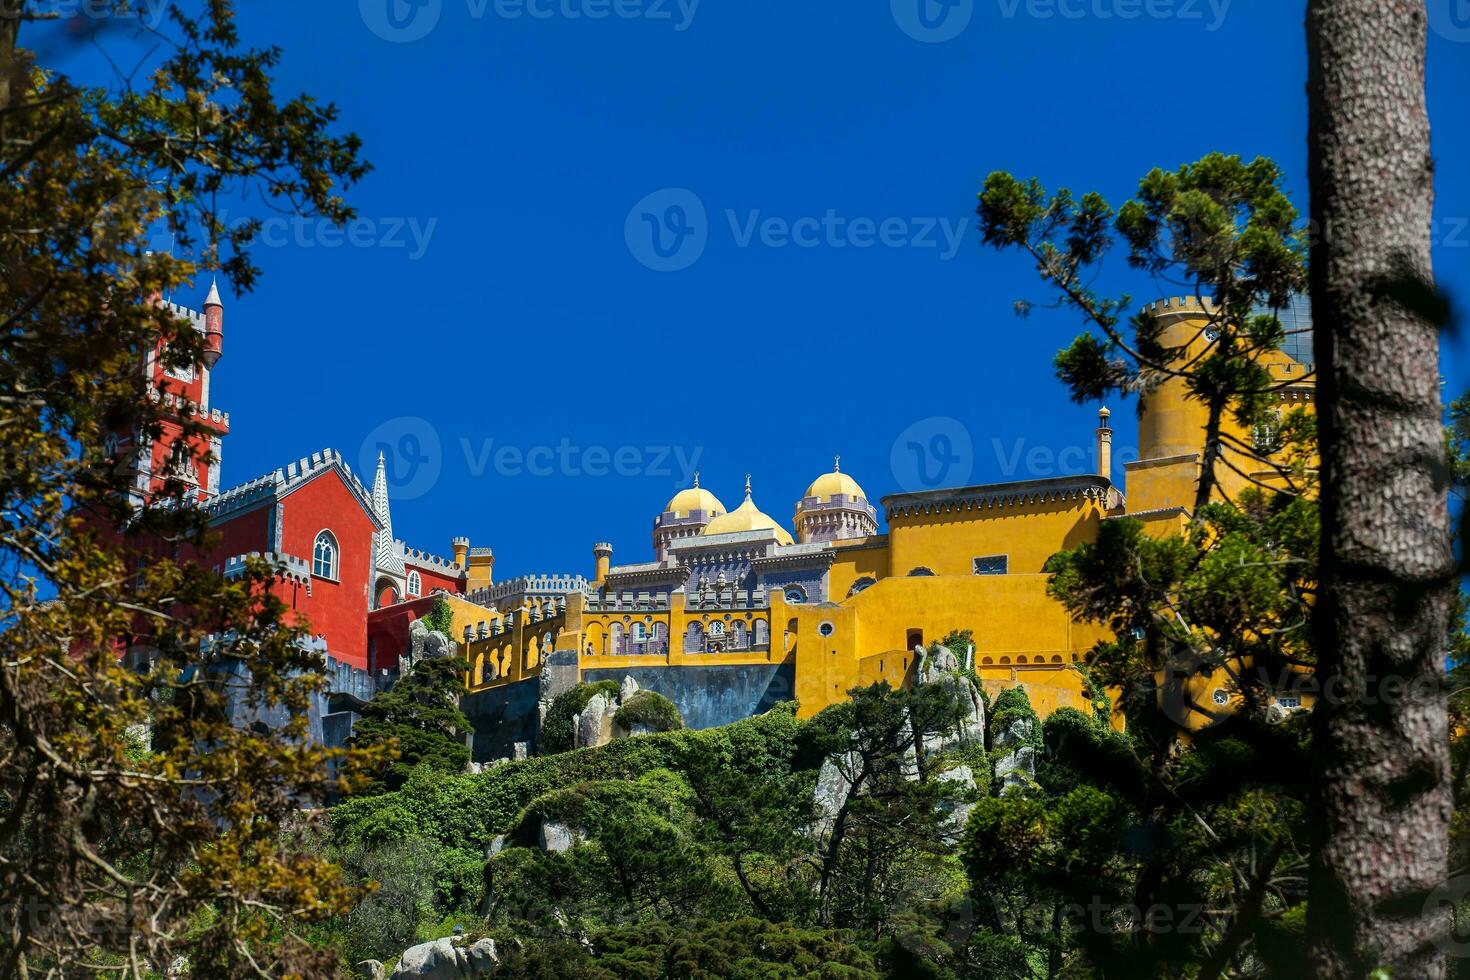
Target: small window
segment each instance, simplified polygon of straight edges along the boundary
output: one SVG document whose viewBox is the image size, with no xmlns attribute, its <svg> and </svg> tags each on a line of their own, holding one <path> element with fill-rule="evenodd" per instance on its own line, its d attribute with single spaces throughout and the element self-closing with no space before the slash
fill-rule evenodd
<svg viewBox="0 0 1470 980">
<path fill-rule="evenodd" d="M 804 589 L 799 586 L 790 586 L 785 589 L 785 601 L 789 604 L 801 604 L 807 602 L 807 595 Z"/>
<path fill-rule="evenodd" d="M 921 566 L 913 569 L 908 572 L 908 577 L 924 577 L 933 576 L 936 574 L 928 567 Z"/>
<path fill-rule="evenodd" d="M 323 530 L 316 538 L 313 554 L 313 574 L 318 577 L 335 580 L 337 576 L 338 560 L 338 548 L 336 540 L 330 531 Z"/>
<path fill-rule="evenodd" d="M 421 593 L 422 586 L 420 574 L 416 571 L 412 571 L 408 576 L 406 589 L 408 596 L 418 597 Z"/>
<path fill-rule="evenodd" d="M 835 631 L 834 623 L 828 622 L 823 622 L 819 625 L 818 630 L 819 634 L 823 637 L 831 637 Z"/>
<path fill-rule="evenodd" d="M 726 627 L 724 622 L 720 621 L 714 621 L 709 624 L 708 634 L 712 637 L 723 637 L 726 632 Z"/>
<path fill-rule="evenodd" d="M 1299 697 L 1295 696 L 1280 696 L 1276 698 L 1276 704 L 1285 709 L 1296 709 L 1301 707 L 1301 702 Z"/>
<path fill-rule="evenodd" d="M 852 596 L 861 592 L 875 584 L 875 578 L 865 576 L 857 579 L 852 585 L 849 590 L 848 595 Z"/>
<path fill-rule="evenodd" d="M 973 560 L 973 573 L 977 575 L 1005 575 L 1008 571 L 1008 556 L 1004 555 L 976 557 Z"/>
<path fill-rule="evenodd" d="M 1229 694 L 1223 689 L 1216 689 L 1212 694 L 1212 699 L 1215 704 L 1221 706 L 1226 705 L 1229 700 Z"/>
</svg>

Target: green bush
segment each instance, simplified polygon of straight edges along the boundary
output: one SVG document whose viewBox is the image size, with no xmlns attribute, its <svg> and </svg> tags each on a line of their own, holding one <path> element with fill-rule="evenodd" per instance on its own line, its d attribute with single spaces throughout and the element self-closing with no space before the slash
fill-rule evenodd
<svg viewBox="0 0 1470 980">
<path fill-rule="evenodd" d="M 631 730 L 634 725 L 642 724 L 660 732 L 683 729 L 683 719 L 676 706 L 667 698 L 653 691 L 637 691 L 619 708 L 614 717 L 615 722 L 625 730 Z"/>
<path fill-rule="evenodd" d="M 609 680 L 592 683 L 581 683 L 557 696 L 552 702 L 543 721 L 541 734 L 538 743 L 538 754 L 549 755 L 569 751 L 574 747 L 573 721 L 596 695 L 605 694 L 614 699 L 622 690 L 618 682 Z"/>
</svg>

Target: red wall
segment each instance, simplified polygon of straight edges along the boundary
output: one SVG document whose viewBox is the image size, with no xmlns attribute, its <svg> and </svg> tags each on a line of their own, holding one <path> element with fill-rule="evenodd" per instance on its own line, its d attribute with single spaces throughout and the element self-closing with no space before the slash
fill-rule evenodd
<svg viewBox="0 0 1470 980">
<path fill-rule="evenodd" d="M 458 594 L 464 591 L 465 580 L 462 575 L 451 577 L 441 568 L 418 565 L 409 560 L 405 560 L 406 571 L 418 570 L 421 577 L 421 596 L 427 596 L 437 589 L 441 589 L 452 594 Z"/>
<path fill-rule="evenodd" d="M 317 534 L 324 529 L 330 530 L 339 544 L 338 582 L 312 576 L 311 595 L 301 599 L 300 608 L 310 622 L 311 632 L 325 636 L 329 653 L 339 661 L 360 668 L 367 668 L 367 641 L 366 624 L 373 571 L 373 521 L 335 468 L 315 477 L 280 500 L 283 518 L 282 551 L 311 561 Z"/>
<path fill-rule="evenodd" d="M 398 665 L 398 657 L 409 650 L 409 627 L 411 623 L 429 612 L 435 601 L 434 596 L 425 596 L 421 598 L 376 609 L 369 613 L 367 619 L 367 631 L 372 640 L 373 661 L 369 666 L 375 672 L 384 669 L 395 669 Z"/>
</svg>

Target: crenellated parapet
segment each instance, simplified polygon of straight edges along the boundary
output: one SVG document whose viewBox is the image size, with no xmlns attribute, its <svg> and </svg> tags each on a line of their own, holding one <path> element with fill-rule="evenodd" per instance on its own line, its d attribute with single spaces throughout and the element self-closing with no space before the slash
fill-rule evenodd
<svg viewBox="0 0 1470 980">
<path fill-rule="evenodd" d="M 161 306 L 175 316 L 189 322 L 191 326 L 201 334 L 207 334 L 207 318 L 205 313 L 188 308 L 170 301 L 162 301 Z"/>
<path fill-rule="evenodd" d="M 403 560 L 425 568 L 436 570 L 452 577 L 460 575 L 463 570 L 455 560 L 407 546 L 402 540 L 394 540 L 394 549 Z"/>
<path fill-rule="evenodd" d="M 251 560 L 263 560 L 272 565 L 278 578 L 311 588 L 311 573 L 310 564 L 306 559 L 285 553 L 273 552 L 251 552 L 226 558 L 222 572 L 225 579 L 235 579 L 244 575 Z"/>
<path fill-rule="evenodd" d="M 370 514 L 374 513 L 369 493 L 339 452 L 328 448 L 292 463 L 263 476 L 223 491 L 204 507 L 214 519 L 239 511 L 282 494 L 329 468 L 335 467 L 342 473 L 346 485 Z"/>
<path fill-rule="evenodd" d="M 585 592 L 589 584 L 584 576 L 561 574 L 538 574 L 518 577 L 487 587 L 474 590 L 466 594 L 467 601 L 491 608 L 505 609 L 522 606 L 525 601 L 577 592 Z"/>
</svg>

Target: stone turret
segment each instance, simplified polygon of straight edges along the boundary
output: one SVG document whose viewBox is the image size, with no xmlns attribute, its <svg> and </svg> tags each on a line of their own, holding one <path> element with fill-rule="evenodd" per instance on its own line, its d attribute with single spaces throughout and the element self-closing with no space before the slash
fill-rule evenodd
<svg viewBox="0 0 1470 980">
<path fill-rule="evenodd" d="M 607 542 L 596 542 L 593 547 L 593 552 L 595 560 L 595 582 L 600 583 L 606 580 L 610 566 L 610 560 L 613 553 L 613 546 Z"/>
</svg>

